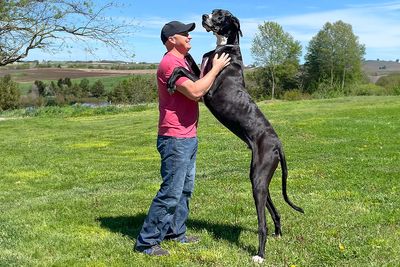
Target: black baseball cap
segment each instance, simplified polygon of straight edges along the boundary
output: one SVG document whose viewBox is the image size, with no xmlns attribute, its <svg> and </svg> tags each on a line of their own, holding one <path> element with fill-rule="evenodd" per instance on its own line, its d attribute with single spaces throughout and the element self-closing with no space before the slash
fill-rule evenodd
<svg viewBox="0 0 400 267">
<path fill-rule="evenodd" d="M 184 23 L 177 21 L 172 21 L 164 25 L 161 31 L 161 39 L 164 45 L 168 39 L 168 37 L 172 36 L 178 33 L 187 32 L 193 31 L 195 27 L 195 23 L 184 24 Z"/>
</svg>

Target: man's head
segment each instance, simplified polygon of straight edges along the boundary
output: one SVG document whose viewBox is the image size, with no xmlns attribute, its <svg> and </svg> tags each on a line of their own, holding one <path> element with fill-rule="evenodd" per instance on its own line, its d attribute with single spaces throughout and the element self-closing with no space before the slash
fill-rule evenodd
<svg viewBox="0 0 400 267">
<path fill-rule="evenodd" d="M 189 32 L 195 29 L 195 23 L 184 24 L 184 23 L 177 21 L 172 21 L 166 24 L 165 24 L 161 31 L 161 39 L 163 43 L 167 48 L 169 50 L 175 48 L 179 51 L 184 54 L 189 51 L 191 47 L 190 43 L 191 37 Z"/>
</svg>

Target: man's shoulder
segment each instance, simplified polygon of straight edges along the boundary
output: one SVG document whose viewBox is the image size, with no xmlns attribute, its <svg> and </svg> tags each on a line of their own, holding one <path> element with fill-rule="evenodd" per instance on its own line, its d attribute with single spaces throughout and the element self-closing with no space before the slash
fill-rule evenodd
<svg viewBox="0 0 400 267">
<path fill-rule="evenodd" d="M 171 53 L 166 53 L 163 57 L 160 63 L 161 64 L 165 64 L 180 65 L 185 64 L 185 62 L 183 58 L 180 58 L 176 56 Z"/>
<path fill-rule="evenodd" d="M 177 57 L 170 53 L 166 53 L 161 60 L 158 68 L 158 72 L 161 73 L 169 73 L 173 71 L 173 69 L 179 66 L 185 66 L 185 64 L 184 59 L 181 59 Z"/>
</svg>

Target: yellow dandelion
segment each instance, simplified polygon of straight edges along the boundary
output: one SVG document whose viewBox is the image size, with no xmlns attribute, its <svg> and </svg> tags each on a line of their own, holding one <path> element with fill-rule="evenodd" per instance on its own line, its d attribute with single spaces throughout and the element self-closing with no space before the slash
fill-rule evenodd
<svg viewBox="0 0 400 267">
<path fill-rule="evenodd" d="M 342 253 L 345 249 L 345 246 L 341 243 L 339 243 L 339 249 Z"/>
</svg>

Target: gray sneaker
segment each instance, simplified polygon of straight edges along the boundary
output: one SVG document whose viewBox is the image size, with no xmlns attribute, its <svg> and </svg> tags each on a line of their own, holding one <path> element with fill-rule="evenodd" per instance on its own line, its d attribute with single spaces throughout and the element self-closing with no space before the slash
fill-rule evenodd
<svg viewBox="0 0 400 267">
<path fill-rule="evenodd" d="M 140 251 L 141 252 L 148 255 L 153 256 L 165 256 L 169 255 L 169 254 L 168 250 L 163 249 L 160 245 L 155 245 L 151 247 Z"/>
</svg>

